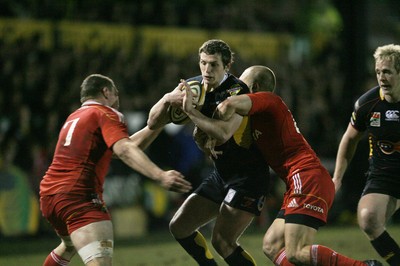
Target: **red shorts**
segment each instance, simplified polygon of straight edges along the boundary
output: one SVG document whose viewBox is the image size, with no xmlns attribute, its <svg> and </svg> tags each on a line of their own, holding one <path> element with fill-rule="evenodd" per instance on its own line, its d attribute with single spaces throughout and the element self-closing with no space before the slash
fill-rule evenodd
<svg viewBox="0 0 400 266">
<path fill-rule="evenodd" d="M 324 224 L 327 222 L 328 212 L 334 202 L 335 192 L 334 184 L 329 173 L 322 165 L 321 167 L 297 172 L 296 174 L 289 178 L 289 188 L 284 195 L 283 203 L 281 209 L 284 210 L 284 215 L 305 215 L 313 217 L 319 220 Z"/>
<path fill-rule="evenodd" d="M 111 220 L 111 217 L 104 203 L 96 194 L 87 195 L 54 194 L 56 195 L 45 195 L 40 198 L 40 206 L 43 217 L 50 223 L 59 236 L 64 236 L 70 235 L 75 230 L 91 223 L 107 220 Z"/>
</svg>

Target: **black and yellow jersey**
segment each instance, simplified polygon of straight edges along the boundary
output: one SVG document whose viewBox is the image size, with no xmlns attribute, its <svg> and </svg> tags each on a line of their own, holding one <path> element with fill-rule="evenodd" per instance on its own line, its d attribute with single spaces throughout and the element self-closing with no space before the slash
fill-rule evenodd
<svg viewBox="0 0 400 266">
<path fill-rule="evenodd" d="M 222 153 L 217 159 L 213 158 L 216 169 L 224 180 L 228 180 L 234 177 L 239 177 L 240 175 L 251 176 L 256 176 L 260 178 L 268 179 L 269 168 L 255 144 L 252 138 L 251 132 L 250 119 L 246 116 L 243 120 L 239 128 L 231 138 L 225 143 L 219 146 L 215 147 L 215 151 L 222 151 Z M 201 113 L 208 117 L 212 118 L 218 104 L 227 98 L 231 96 L 249 93 L 250 91 L 246 84 L 232 74 L 227 74 L 226 79 L 216 88 L 212 91 L 206 93 L 204 105 L 202 106 Z M 187 80 L 195 80 L 202 81 L 201 75 Z"/>
<path fill-rule="evenodd" d="M 351 123 L 356 130 L 361 131 L 368 131 L 369 146 L 370 150 L 369 155 L 369 174 L 378 179 L 394 181 L 400 188 L 400 102 L 394 103 L 390 103 L 386 101 L 379 87 L 375 87 L 365 93 L 356 101 L 351 119 Z"/>
</svg>

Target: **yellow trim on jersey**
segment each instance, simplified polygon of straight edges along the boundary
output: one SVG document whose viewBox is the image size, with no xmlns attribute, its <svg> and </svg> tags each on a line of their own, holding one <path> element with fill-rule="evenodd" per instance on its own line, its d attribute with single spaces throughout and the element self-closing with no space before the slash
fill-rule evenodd
<svg viewBox="0 0 400 266">
<path fill-rule="evenodd" d="M 240 146 L 245 148 L 249 148 L 252 143 L 252 138 L 250 125 L 250 121 L 248 116 L 244 116 L 240 126 L 239 127 L 234 134 L 233 137 L 236 143 Z"/>
<path fill-rule="evenodd" d="M 382 89 L 380 87 L 379 91 L 380 99 L 383 100 L 385 99 L 384 96 Z"/>
<path fill-rule="evenodd" d="M 369 157 L 372 157 L 373 153 L 373 144 L 372 137 L 370 136 L 368 137 L 369 147 Z"/>
</svg>

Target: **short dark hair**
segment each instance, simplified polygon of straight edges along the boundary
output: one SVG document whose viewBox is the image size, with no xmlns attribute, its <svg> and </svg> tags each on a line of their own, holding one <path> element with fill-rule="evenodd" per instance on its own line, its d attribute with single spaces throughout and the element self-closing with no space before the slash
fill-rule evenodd
<svg viewBox="0 0 400 266">
<path fill-rule="evenodd" d="M 228 44 L 221 40 L 216 39 L 212 39 L 205 42 L 199 49 L 199 55 L 203 52 L 209 55 L 220 54 L 224 67 L 234 62 L 234 57 L 233 59 L 234 54 L 230 48 Z"/>
<path fill-rule="evenodd" d="M 85 101 L 89 99 L 96 98 L 101 93 L 103 88 L 106 87 L 111 90 L 111 89 L 115 88 L 115 84 L 114 84 L 113 80 L 106 76 L 99 74 L 92 74 L 85 78 L 81 85 L 80 97 L 80 101 L 83 103 Z"/>
</svg>

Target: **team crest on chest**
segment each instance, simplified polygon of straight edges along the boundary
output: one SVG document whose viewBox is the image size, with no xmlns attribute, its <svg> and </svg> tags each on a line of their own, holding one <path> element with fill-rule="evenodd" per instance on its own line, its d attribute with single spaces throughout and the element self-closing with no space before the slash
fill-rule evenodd
<svg viewBox="0 0 400 266">
<path fill-rule="evenodd" d="M 373 112 L 373 113 L 370 119 L 370 126 L 375 127 L 380 127 L 381 124 L 380 123 L 381 113 L 379 112 Z"/>
</svg>

